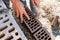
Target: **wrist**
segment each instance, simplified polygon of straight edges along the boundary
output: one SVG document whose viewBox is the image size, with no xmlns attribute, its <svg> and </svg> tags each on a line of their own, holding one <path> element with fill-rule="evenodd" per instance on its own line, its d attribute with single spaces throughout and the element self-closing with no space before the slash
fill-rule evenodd
<svg viewBox="0 0 60 40">
<path fill-rule="evenodd" d="M 11 0 L 12 3 L 15 3 L 21 1 L 19 0 Z"/>
<path fill-rule="evenodd" d="M 11 0 L 12 4 L 14 5 L 14 4 L 16 5 L 20 5 L 24 6 L 22 2 L 19 1 L 21 0 Z"/>
</svg>

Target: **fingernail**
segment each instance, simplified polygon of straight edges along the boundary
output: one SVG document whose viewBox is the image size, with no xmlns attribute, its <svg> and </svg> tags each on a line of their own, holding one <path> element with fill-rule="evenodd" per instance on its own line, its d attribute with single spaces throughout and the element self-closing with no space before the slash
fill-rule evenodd
<svg viewBox="0 0 60 40">
<path fill-rule="evenodd" d="M 30 20 L 30 18 L 27 19 Z"/>
</svg>

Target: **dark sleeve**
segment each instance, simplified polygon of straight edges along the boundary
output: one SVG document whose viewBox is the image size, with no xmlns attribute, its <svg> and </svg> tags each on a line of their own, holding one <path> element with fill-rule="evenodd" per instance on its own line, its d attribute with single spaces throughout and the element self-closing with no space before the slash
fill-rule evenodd
<svg viewBox="0 0 60 40">
<path fill-rule="evenodd" d="M 3 2 L 7 5 L 9 5 L 9 0 L 3 0 Z"/>
<path fill-rule="evenodd" d="M 9 9 L 10 0 L 3 0 L 3 1 L 6 5 Z"/>
<path fill-rule="evenodd" d="M 2 0 L 7 3 L 10 1 L 8 0 Z"/>
</svg>

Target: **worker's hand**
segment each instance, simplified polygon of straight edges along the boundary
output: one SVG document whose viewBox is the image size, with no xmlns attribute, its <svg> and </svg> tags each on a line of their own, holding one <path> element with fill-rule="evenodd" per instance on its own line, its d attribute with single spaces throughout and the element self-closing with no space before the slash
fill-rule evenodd
<svg viewBox="0 0 60 40">
<path fill-rule="evenodd" d="M 20 17 L 21 23 L 23 23 L 23 14 L 29 21 L 29 17 L 26 12 L 24 6 L 21 2 L 16 2 L 16 0 L 13 4 L 14 10 L 16 12 L 16 16 L 19 17 Z"/>
<path fill-rule="evenodd" d="M 35 7 L 35 6 L 39 8 L 39 5 L 40 1 L 38 0 L 31 0 L 33 7 Z"/>
</svg>

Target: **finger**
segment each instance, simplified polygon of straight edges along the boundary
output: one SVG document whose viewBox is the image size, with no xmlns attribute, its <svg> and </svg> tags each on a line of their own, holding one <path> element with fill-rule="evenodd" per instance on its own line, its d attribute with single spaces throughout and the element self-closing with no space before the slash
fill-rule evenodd
<svg viewBox="0 0 60 40">
<path fill-rule="evenodd" d="M 29 20 L 30 19 L 28 15 L 24 9 L 24 14 L 27 19 Z"/>
<path fill-rule="evenodd" d="M 16 17 L 19 17 L 19 11 L 17 5 L 16 6 L 16 13 L 17 11 Z"/>
<path fill-rule="evenodd" d="M 33 6 L 35 6 L 34 1 L 35 0 L 31 0 Z"/>
<path fill-rule="evenodd" d="M 17 17 L 18 13 L 18 11 L 16 7 L 18 5 L 14 4 L 13 5 L 14 9 L 16 17 Z"/>
<path fill-rule="evenodd" d="M 39 7 L 39 5 L 40 1 L 36 0 L 34 2 L 37 7 Z"/>
<path fill-rule="evenodd" d="M 17 9 L 17 15 L 15 16 L 19 17 L 19 11 Z"/>
<path fill-rule="evenodd" d="M 13 4 L 14 11 L 16 14 L 16 9 L 15 4 Z"/>
<path fill-rule="evenodd" d="M 20 22 L 23 23 L 23 13 L 22 9 L 18 6 L 19 14 L 20 18 Z"/>
<path fill-rule="evenodd" d="M 20 22 L 23 23 L 23 14 L 20 14 Z"/>
</svg>

